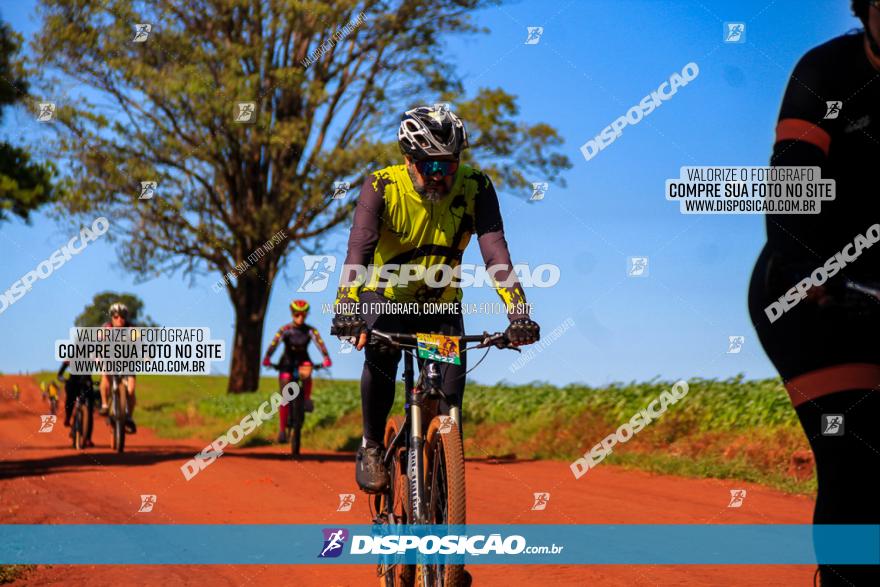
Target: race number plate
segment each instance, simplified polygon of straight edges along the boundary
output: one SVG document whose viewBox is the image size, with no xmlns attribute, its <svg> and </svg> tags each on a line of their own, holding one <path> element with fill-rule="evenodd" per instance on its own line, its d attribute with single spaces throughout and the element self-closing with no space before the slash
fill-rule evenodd
<svg viewBox="0 0 880 587">
<path fill-rule="evenodd" d="M 418 358 L 459 365 L 461 364 L 459 344 L 459 337 L 436 334 L 429 334 L 417 333 Z"/>
</svg>

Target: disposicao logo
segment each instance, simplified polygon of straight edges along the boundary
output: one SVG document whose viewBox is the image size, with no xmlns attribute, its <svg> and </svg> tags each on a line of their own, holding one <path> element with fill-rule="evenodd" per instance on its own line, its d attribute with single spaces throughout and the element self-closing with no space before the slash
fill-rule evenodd
<svg viewBox="0 0 880 587">
<path fill-rule="evenodd" d="M 343 551 L 343 547 L 345 542 L 349 536 L 348 530 L 339 528 L 333 529 L 322 529 L 324 538 L 323 543 L 323 547 L 317 558 L 334 558 L 340 556 Z"/>
</svg>

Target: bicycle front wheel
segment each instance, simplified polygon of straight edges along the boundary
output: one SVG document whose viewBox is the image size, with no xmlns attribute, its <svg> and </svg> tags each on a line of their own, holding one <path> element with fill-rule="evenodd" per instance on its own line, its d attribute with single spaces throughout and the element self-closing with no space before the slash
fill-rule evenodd
<svg viewBox="0 0 880 587">
<path fill-rule="evenodd" d="M 404 524 L 411 523 L 411 513 L 409 503 L 409 487 L 407 475 L 407 459 L 405 447 L 400 446 L 395 449 L 396 453 L 392 458 L 389 470 L 389 487 L 386 492 L 378 496 L 378 509 L 380 514 L 384 513 L 389 524 Z M 414 585 L 415 573 L 415 565 L 406 565 L 401 562 L 393 563 L 384 562 L 379 564 L 378 569 L 381 587 L 410 587 Z M 399 431 L 404 425 L 404 419 L 399 416 L 393 416 L 386 424 L 384 440 L 384 445 L 387 451 Z"/>
<path fill-rule="evenodd" d="M 113 395 L 113 403 L 115 407 L 113 414 L 113 422 L 114 450 L 119 453 L 123 453 L 125 446 L 125 423 L 127 415 L 127 392 L 124 386 L 120 385 Z"/>
<path fill-rule="evenodd" d="M 465 467 L 462 442 L 458 427 L 454 422 L 444 422 L 443 416 L 432 418 L 426 435 L 425 452 L 425 481 L 428 523 L 432 525 L 464 525 L 466 521 Z M 464 565 L 458 564 L 417 565 L 416 585 L 464 587 L 467 582 Z"/>
<path fill-rule="evenodd" d="M 118 437 L 116 425 L 118 418 L 118 413 L 119 409 L 118 402 L 118 397 L 116 393 L 111 391 L 109 400 L 108 423 L 111 428 L 111 449 L 116 452 L 118 444 Z"/>
</svg>

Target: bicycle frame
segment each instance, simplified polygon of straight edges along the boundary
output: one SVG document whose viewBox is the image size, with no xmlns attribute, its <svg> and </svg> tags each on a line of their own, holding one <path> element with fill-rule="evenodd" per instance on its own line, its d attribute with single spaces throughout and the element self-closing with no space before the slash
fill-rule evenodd
<svg viewBox="0 0 880 587">
<path fill-rule="evenodd" d="M 113 437 L 112 447 L 115 451 L 120 453 L 124 452 L 126 431 L 125 430 L 125 425 L 129 415 L 129 391 L 126 384 L 123 380 L 128 377 L 115 374 L 110 376 L 110 411 L 108 414 L 108 421 L 113 429 Z"/>
<path fill-rule="evenodd" d="M 416 341 L 416 335 L 389 334 L 378 331 L 372 331 L 385 343 L 402 349 L 404 361 L 405 417 L 403 425 L 389 446 L 385 447 L 384 466 L 389 471 L 397 448 L 405 444 L 407 456 L 407 475 L 412 519 L 410 523 L 421 524 L 426 523 L 424 475 L 424 449 L 427 424 L 425 416 L 425 406 L 427 402 L 435 400 L 443 401 L 448 400 L 442 390 L 442 375 L 439 370 L 437 362 L 425 358 L 420 369 L 418 382 L 414 382 L 413 352 L 401 347 L 401 342 Z M 479 348 L 486 348 L 493 346 L 517 349 L 506 343 L 502 332 L 491 335 L 484 333 L 480 335 L 459 336 L 460 343 L 477 342 L 481 343 L 471 348 L 462 349 L 462 353 Z M 457 406 L 449 405 L 449 416 L 456 425 L 457 429 L 461 431 L 461 409 Z"/>
<path fill-rule="evenodd" d="M 94 405 L 94 392 L 95 382 L 81 385 L 77 392 L 74 402 L 74 410 L 85 404 L 89 409 L 93 409 Z"/>
<path fill-rule="evenodd" d="M 128 390 L 126 384 L 125 394 L 121 393 L 120 389 L 123 383 L 123 375 L 110 375 L 110 394 L 117 402 L 117 406 L 122 403 L 125 411 L 123 415 L 123 421 L 126 416 L 127 418 L 128 406 Z M 126 397 L 122 397 L 124 394 Z"/>
</svg>

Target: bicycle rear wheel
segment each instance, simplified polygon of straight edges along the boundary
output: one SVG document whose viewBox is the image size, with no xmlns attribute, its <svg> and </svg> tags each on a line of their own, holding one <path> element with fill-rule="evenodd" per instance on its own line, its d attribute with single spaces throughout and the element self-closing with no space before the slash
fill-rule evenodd
<svg viewBox="0 0 880 587">
<path fill-rule="evenodd" d="M 430 423 L 426 434 L 425 453 L 425 481 L 428 523 L 432 525 L 464 525 L 466 521 L 465 467 L 461 437 L 458 426 L 452 422 L 443 427 L 441 417 L 435 417 Z M 463 565 L 458 564 L 436 565 L 418 565 L 416 583 L 420 585 L 463 587 L 468 584 Z"/>
<path fill-rule="evenodd" d="M 406 472 L 406 450 L 404 446 L 399 446 L 392 458 L 389 470 L 389 489 L 379 496 L 379 512 L 388 514 L 388 524 L 405 524 L 410 522 L 409 490 Z M 393 564 L 379 564 L 378 569 L 380 580 L 380 585 L 384 587 L 410 587 L 414 585 L 415 573 L 415 565 Z M 404 425 L 404 419 L 399 416 L 393 416 L 386 424 L 384 442 L 386 449 L 391 446 L 393 440 Z"/>
<path fill-rule="evenodd" d="M 291 420 L 290 431 L 291 453 L 293 458 L 299 457 L 301 449 L 301 435 L 304 422 L 304 399 L 302 394 L 298 394 L 290 405 L 290 422 Z"/>
<path fill-rule="evenodd" d="M 87 399 L 84 403 L 83 408 L 85 416 L 83 420 L 84 424 L 84 436 L 86 440 L 91 441 L 94 428 L 94 407 L 92 399 Z"/>
<path fill-rule="evenodd" d="M 84 445 L 85 411 L 85 407 L 78 402 L 74 410 L 72 427 L 73 443 L 73 448 L 77 450 L 83 449 Z"/>
<path fill-rule="evenodd" d="M 113 395 L 113 404 L 116 408 L 113 411 L 113 424 L 114 450 L 119 453 L 123 453 L 125 446 L 125 423 L 127 415 L 127 391 L 124 384 L 120 384 Z"/>
</svg>

